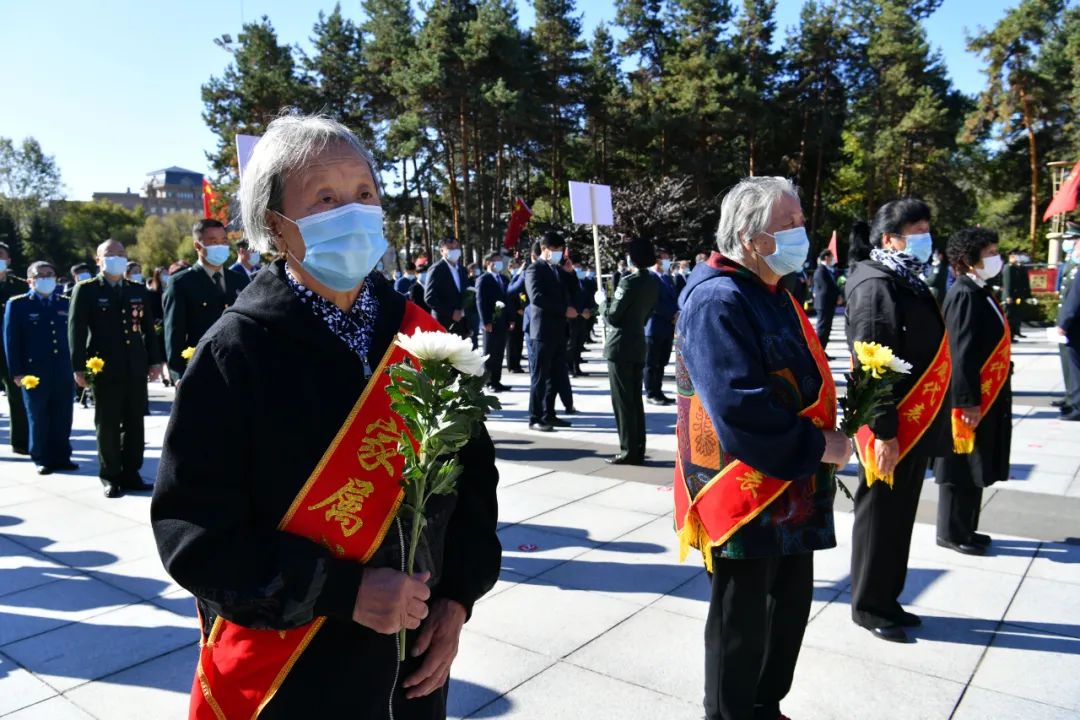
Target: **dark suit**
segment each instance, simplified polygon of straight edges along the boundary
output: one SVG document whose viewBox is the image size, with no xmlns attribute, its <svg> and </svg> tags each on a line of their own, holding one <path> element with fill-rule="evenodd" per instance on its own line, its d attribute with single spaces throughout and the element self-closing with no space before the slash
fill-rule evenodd
<svg viewBox="0 0 1080 720">
<path fill-rule="evenodd" d="M 241 279 L 232 271 L 220 271 L 225 283 L 225 291 L 216 285 L 201 264 L 197 264 L 176 274 L 172 279 L 163 297 L 166 356 L 168 366 L 176 378 L 181 377 L 187 365 L 182 356 L 184 349 L 196 347 L 202 337 L 221 316 L 225 309 L 234 304 L 243 287 Z"/>
<path fill-rule="evenodd" d="M 673 280 L 670 275 L 653 270 L 646 276 L 657 285 L 657 299 L 645 328 L 647 350 L 644 371 L 644 383 L 646 397 L 657 399 L 664 398 L 662 383 L 666 367 L 669 362 L 674 339 L 675 320 L 678 310 L 678 294 Z"/>
<path fill-rule="evenodd" d="M 89 357 L 100 357 L 106 364 L 93 383 L 100 476 L 104 482 L 129 487 L 140 487 L 143 482 L 138 472 L 142 465 L 144 448 L 144 415 L 147 405 L 147 376 L 149 367 L 160 363 L 150 304 L 150 293 L 145 286 L 122 280 L 112 286 L 102 274 L 77 285 L 71 299 L 68 329 L 72 368 L 87 375 L 86 362 Z"/>
<path fill-rule="evenodd" d="M 1063 299 L 1060 306 L 1056 325 L 1065 331 L 1067 343 L 1060 348 L 1068 368 L 1066 379 L 1067 396 L 1064 403 L 1069 409 L 1067 418 L 1080 417 L 1080 282 L 1073 273 L 1068 278 L 1068 287 L 1063 293 Z"/>
<path fill-rule="evenodd" d="M 418 280 L 414 277 L 411 278 L 403 275 L 394 282 L 394 290 L 402 295 L 409 296 L 409 292 L 411 288 Z"/>
<path fill-rule="evenodd" d="M 487 375 L 487 383 L 492 386 L 501 385 L 502 363 L 506 345 L 506 336 L 509 317 L 506 306 L 507 294 L 507 281 L 501 274 L 486 272 L 476 282 L 476 303 L 481 325 L 485 327 L 483 334 L 483 352 L 489 357 L 486 363 Z M 496 307 L 496 303 L 503 303 L 503 308 Z M 492 327 L 490 332 L 485 329 L 488 324 Z"/>
<path fill-rule="evenodd" d="M 565 285 L 561 277 L 559 269 L 547 262 L 541 260 L 529 266 L 525 272 L 525 284 L 530 303 L 526 310 L 529 327 L 531 388 L 530 395 L 530 422 L 551 421 L 555 419 L 554 403 L 559 381 L 559 373 L 565 370 L 566 335 L 567 331 L 566 312 L 569 304 Z"/>
<path fill-rule="evenodd" d="M 228 268 L 231 272 L 236 273 L 241 282 L 241 289 L 247 286 L 253 278 L 257 269 L 249 273 L 240 261 L 238 261 Z"/>
<path fill-rule="evenodd" d="M 67 336 L 67 325 L 69 313 L 69 298 L 57 292 L 46 299 L 32 290 L 27 294 L 14 297 L 7 302 L 3 325 L 7 362 L 13 377 L 35 375 L 41 380 L 35 389 L 21 389 L 28 415 L 30 456 L 36 465 L 56 469 L 70 463 L 71 450 L 70 438 L 73 415 L 72 368 Z"/>
<path fill-rule="evenodd" d="M 831 333 L 835 314 L 835 310 L 840 291 L 833 270 L 825 264 L 819 264 L 815 271 L 813 278 L 813 291 L 814 305 L 817 315 L 816 331 L 823 348 L 827 347 Z"/>
<path fill-rule="evenodd" d="M 460 264 L 452 265 L 445 259 L 441 259 L 430 268 L 425 285 L 424 298 L 434 318 L 449 331 L 464 337 L 468 337 L 468 328 L 464 316 L 458 321 L 453 321 L 452 317 L 455 311 L 464 311 L 463 303 L 464 293 L 469 286 L 466 270 Z M 458 278 L 457 284 L 454 278 L 455 272 Z"/>
<path fill-rule="evenodd" d="M 14 452 L 25 455 L 29 453 L 29 432 L 28 419 L 21 389 L 13 384 L 13 377 L 9 371 L 4 355 L 3 341 L 0 337 L 0 384 L 3 388 L 8 400 L 9 416 L 9 441 Z M 27 282 L 16 279 L 9 273 L 0 283 L 0 306 L 6 304 L 10 298 L 25 294 L 28 289 Z"/>
<path fill-rule="evenodd" d="M 645 270 L 623 275 L 613 296 L 607 303 L 605 310 L 605 321 L 609 329 L 604 355 L 608 362 L 608 370 L 613 406 L 622 455 L 636 461 L 644 460 L 646 439 L 645 416 L 640 390 L 647 351 L 645 324 L 652 315 L 660 292 L 660 283 L 652 272 Z"/>
<path fill-rule="evenodd" d="M 523 350 L 525 327 L 525 311 L 527 304 L 527 297 L 523 300 L 525 292 L 525 272 L 524 269 L 510 280 L 507 290 L 507 312 L 512 326 L 507 333 L 506 363 L 507 369 L 513 372 L 523 372 L 521 361 Z"/>
<path fill-rule="evenodd" d="M 1020 336 L 1025 313 L 1025 303 L 1032 296 L 1028 271 L 1023 265 L 1011 263 L 1005 266 L 1002 275 L 1002 294 L 1013 337 Z"/>
</svg>

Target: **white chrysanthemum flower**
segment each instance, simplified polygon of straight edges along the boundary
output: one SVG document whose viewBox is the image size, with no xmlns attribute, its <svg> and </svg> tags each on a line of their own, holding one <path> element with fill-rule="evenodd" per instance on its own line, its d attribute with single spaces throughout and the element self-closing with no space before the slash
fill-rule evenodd
<svg viewBox="0 0 1080 720">
<path fill-rule="evenodd" d="M 495 306 L 496 309 L 501 309 L 505 308 L 505 303 L 502 301 L 496 301 Z"/>
<path fill-rule="evenodd" d="M 470 341 L 457 335 L 444 332 L 428 332 L 416 330 L 411 337 L 399 332 L 396 344 L 410 354 L 423 361 L 437 361 L 446 362 L 465 375 L 482 376 L 485 370 L 484 364 L 488 357 L 474 350 Z"/>
<path fill-rule="evenodd" d="M 894 355 L 889 363 L 889 369 L 899 374 L 909 374 L 912 368 L 911 364 Z"/>
</svg>

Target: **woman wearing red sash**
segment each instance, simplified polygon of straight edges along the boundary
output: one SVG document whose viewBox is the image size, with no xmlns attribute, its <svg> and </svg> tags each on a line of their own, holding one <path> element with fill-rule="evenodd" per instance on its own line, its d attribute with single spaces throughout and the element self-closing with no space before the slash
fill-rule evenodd
<svg viewBox="0 0 1080 720">
<path fill-rule="evenodd" d="M 457 494 L 432 500 L 415 578 L 403 573 L 405 525 L 396 519 L 402 458 L 396 450 L 401 424 L 388 408 L 384 367 L 394 353 L 396 333 L 431 328 L 434 322 L 395 291 L 374 267 L 385 251 L 379 185 L 370 155 L 347 128 L 327 118 L 285 115 L 271 122 L 245 169 L 239 193 L 246 236 L 252 247 L 281 258 L 260 273 L 200 342 L 180 385 L 165 438 L 152 507 L 152 520 L 160 554 L 169 573 L 196 596 L 202 633 L 189 717 L 198 719 L 343 717 L 433 719 L 446 717 L 446 683 L 463 624 L 475 601 L 493 586 L 500 570 L 500 548 L 496 533 L 496 472 L 493 444 L 482 427 L 459 456 L 464 469 Z M 408 661 L 398 664 L 398 630 L 408 628 Z"/>
<path fill-rule="evenodd" d="M 1003 264 L 998 248 L 998 234 L 986 228 L 968 228 L 955 233 L 948 242 L 947 255 L 957 279 L 948 292 L 943 307 L 953 361 L 952 390 L 954 451 L 934 461 L 934 472 L 939 488 L 937 544 L 965 554 L 982 555 L 992 539 L 988 536 L 977 532 L 983 489 L 996 482 L 1007 480 L 1009 472 L 1012 425 L 1010 330 L 1005 314 L 987 285 L 987 281 L 999 275 Z"/>
<path fill-rule="evenodd" d="M 705 630 L 705 711 L 707 720 L 778 720 L 781 701 L 790 689 L 810 609 L 813 590 L 813 551 L 835 547 L 832 505 L 836 487 L 828 464 L 845 465 L 852 452 L 847 438 L 835 430 L 836 393 L 824 352 L 801 306 L 778 284 L 782 276 L 803 265 L 809 245 L 797 192 L 791 182 L 781 177 L 756 177 L 742 180 L 723 200 L 717 238 L 720 252 L 695 267 L 681 296 L 676 359 L 678 399 L 675 519 L 682 545 L 699 548 L 710 573 L 712 590 Z"/>
<path fill-rule="evenodd" d="M 894 386 L 892 401 L 868 427 L 870 435 L 862 447 L 872 454 L 877 473 L 893 480 L 867 483 L 866 462 L 861 463 L 855 501 L 851 573 L 853 621 L 881 639 L 896 642 L 908 641 L 906 629 L 922 624 L 918 616 L 903 609 L 898 600 L 904 588 L 912 533 L 919 498 L 930 458 L 944 454 L 949 449 L 948 348 L 944 323 L 937 303 L 921 275 L 931 257 L 930 208 L 920 200 L 910 198 L 888 203 L 877 211 L 871 230 L 871 258 L 857 264 L 846 282 L 846 332 L 850 349 L 856 341 L 880 343 L 913 366 L 909 374 Z"/>
</svg>

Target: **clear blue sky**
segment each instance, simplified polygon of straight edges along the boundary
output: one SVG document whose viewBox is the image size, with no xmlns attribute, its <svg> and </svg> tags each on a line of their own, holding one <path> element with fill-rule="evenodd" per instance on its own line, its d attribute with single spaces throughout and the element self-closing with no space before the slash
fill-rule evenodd
<svg viewBox="0 0 1080 720">
<path fill-rule="evenodd" d="M 96 191 L 138 190 L 149 171 L 173 165 L 204 172 L 208 169 L 203 152 L 215 144 L 201 117 L 200 87 L 210 76 L 220 74 L 231 58 L 212 43 L 212 38 L 226 32 L 236 35 L 243 20 L 268 14 L 283 41 L 306 46 L 319 8 L 332 9 L 333 0 L 193 0 L 177 3 L 113 0 L 90 2 L 75 0 L 0 0 L 0 136 L 18 139 L 33 135 L 58 160 L 69 199 L 84 200 Z M 966 31 L 992 24 L 1018 0 L 947 0 L 928 23 L 930 43 L 942 50 L 955 85 L 971 94 L 981 87 L 980 63 L 964 49 Z M 589 33 L 598 21 L 614 19 L 611 0 L 577 0 Z M 778 26 L 783 29 L 797 25 L 802 0 L 778 0 Z M 528 0 L 518 0 L 522 25 L 531 26 L 534 16 Z M 359 18 L 360 0 L 346 0 L 341 7 L 354 19 Z"/>
</svg>

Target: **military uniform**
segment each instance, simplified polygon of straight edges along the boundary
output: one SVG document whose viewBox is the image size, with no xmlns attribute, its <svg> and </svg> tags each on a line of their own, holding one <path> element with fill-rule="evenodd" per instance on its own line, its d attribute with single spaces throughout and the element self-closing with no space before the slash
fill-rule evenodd
<svg viewBox="0 0 1080 720">
<path fill-rule="evenodd" d="M 213 278 L 200 263 L 174 275 L 163 297 L 164 329 L 167 364 L 175 379 L 180 379 L 188 363 L 181 355 L 187 347 L 194 348 L 205 333 L 221 316 L 225 309 L 234 304 L 238 295 L 244 288 L 243 282 L 236 273 L 223 268 L 218 272 L 224 285 L 224 291 L 220 284 L 216 285 Z"/>
<path fill-rule="evenodd" d="M 622 276 L 613 297 L 607 305 L 604 316 L 609 329 L 604 355 L 607 361 L 612 400 L 621 449 L 618 459 L 639 464 L 644 461 L 646 439 L 644 407 L 641 394 L 646 353 L 645 326 L 658 300 L 659 284 L 648 269 L 642 269 Z"/>
<path fill-rule="evenodd" d="M 1006 312 L 1014 339 L 1022 336 L 1022 324 L 1026 311 L 1024 305 L 1032 296 L 1027 268 L 1018 263 L 1010 263 L 1005 266 L 1002 275 L 1002 291 Z"/>
<path fill-rule="evenodd" d="M 71 450 L 70 439 L 73 415 L 72 370 L 67 333 L 69 298 L 57 292 L 46 298 L 32 290 L 26 294 L 16 296 L 7 301 L 4 314 L 4 346 L 11 377 L 34 375 L 40 380 L 38 386 L 32 389 L 21 388 L 21 393 L 28 413 L 29 451 L 35 464 L 45 469 L 71 469 Z"/>
<path fill-rule="evenodd" d="M 13 376 L 8 370 L 4 349 L 0 339 L 0 384 L 8 398 L 9 414 L 9 438 L 12 449 L 16 454 L 29 455 L 29 433 L 28 420 L 21 389 L 14 385 Z M 5 279 L 0 282 L 0 306 L 4 306 L 10 298 L 24 294 L 27 290 L 27 282 L 15 279 L 9 272 Z"/>
<path fill-rule="evenodd" d="M 85 368 L 88 357 L 100 357 L 104 362 L 104 368 L 94 381 L 95 419 L 100 467 L 99 475 L 106 485 L 114 484 L 124 488 L 139 488 L 144 484 L 139 472 L 143 462 L 144 440 L 143 418 L 147 402 L 147 378 L 149 367 L 161 362 L 155 337 L 149 289 L 122 279 L 112 286 L 103 275 L 77 284 L 72 296 L 69 323 L 69 337 L 72 365 L 75 371 L 89 373 Z"/>
<path fill-rule="evenodd" d="M 1069 404 L 1069 399 L 1074 396 L 1075 389 L 1080 380 L 1070 369 L 1071 364 L 1068 345 L 1062 342 L 1058 347 L 1065 389 L 1064 400 L 1061 410 L 1066 413 L 1075 410 Z M 1062 306 L 1072 284 L 1076 282 L 1079 267 L 1076 262 L 1068 261 L 1062 271 L 1058 307 L 1060 316 Z"/>
</svg>

